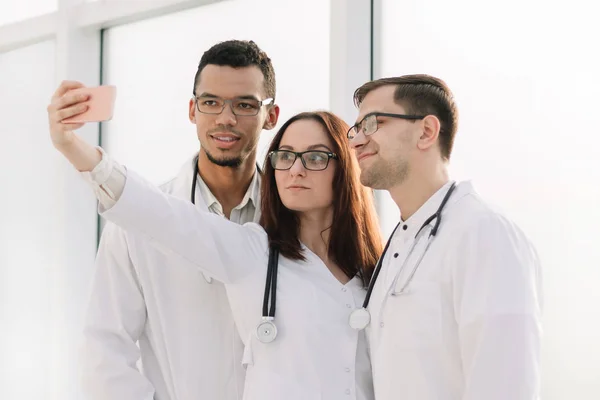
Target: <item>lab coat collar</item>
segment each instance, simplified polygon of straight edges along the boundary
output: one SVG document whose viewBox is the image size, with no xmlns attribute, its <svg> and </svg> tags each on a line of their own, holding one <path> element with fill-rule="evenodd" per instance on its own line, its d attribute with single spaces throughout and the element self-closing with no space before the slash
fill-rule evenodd
<svg viewBox="0 0 600 400">
<path fill-rule="evenodd" d="M 178 197 L 191 201 L 191 190 L 194 172 L 195 170 L 195 157 L 198 155 L 196 154 L 188 159 L 181 167 L 177 175 L 169 182 L 163 186 L 170 186 L 170 193 Z M 202 196 L 198 193 L 198 189 L 196 189 L 195 203 L 198 208 L 204 211 L 208 211 L 208 208 Z"/>
<path fill-rule="evenodd" d="M 445 184 L 436 192 L 409 218 L 400 224 L 399 230 L 405 230 L 404 234 L 414 238 L 423 224 L 428 218 L 436 212 L 452 184 L 452 180 Z M 465 182 L 457 182 L 457 186 L 446 204 L 442 213 L 444 213 L 459 199 L 471 193 L 475 193 L 471 181 L 467 181 Z M 435 221 L 431 221 L 433 224 Z"/>
</svg>

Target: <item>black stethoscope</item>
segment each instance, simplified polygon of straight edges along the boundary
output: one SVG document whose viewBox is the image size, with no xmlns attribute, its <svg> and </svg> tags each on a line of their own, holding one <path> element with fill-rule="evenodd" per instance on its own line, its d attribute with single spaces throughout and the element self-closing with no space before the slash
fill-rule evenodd
<svg viewBox="0 0 600 400">
<path fill-rule="evenodd" d="M 436 212 L 426 219 L 415 235 L 415 238 L 406 258 L 395 277 L 392 286 L 394 289 L 390 294 L 393 296 L 401 295 L 406 293 L 406 289 L 412 280 L 433 239 L 437 235 L 442 218 L 442 212 L 447 202 L 456 186 L 456 182 L 453 182 L 447 192 Z M 368 288 L 365 299 L 361 308 L 355 309 L 350 315 L 349 320 L 349 324 L 353 329 L 360 330 L 365 328 L 369 325 L 371 318 L 370 312 L 367 309 L 371 295 L 377 279 L 382 267 L 383 260 L 387 252 L 393 237 L 401 222 L 399 222 L 394 229 L 387 242 L 383 252 L 379 260 Z M 406 282 L 398 292 L 395 289 L 399 278 L 415 248 L 419 241 L 419 237 L 426 227 L 431 224 L 435 219 L 435 223 L 429 234 L 427 244 L 424 250 L 415 264 Z"/>
<path fill-rule="evenodd" d="M 195 206 L 196 202 L 195 203 L 196 194 L 197 178 L 199 174 L 199 169 L 198 164 L 199 156 L 197 155 L 194 159 L 194 172 L 192 180 L 191 193 L 191 201 Z"/>
</svg>

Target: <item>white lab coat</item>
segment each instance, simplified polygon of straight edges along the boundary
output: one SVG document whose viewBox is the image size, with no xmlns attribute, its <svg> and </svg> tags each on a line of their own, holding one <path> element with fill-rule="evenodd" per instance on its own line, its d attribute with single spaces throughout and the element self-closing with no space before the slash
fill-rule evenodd
<svg viewBox="0 0 600 400">
<path fill-rule="evenodd" d="M 369 307 L 372 318 L 368 331 L 374 378 L 376 400 L 535 400 L 539 398 L 540 380 L 540 349 L 542 294 L 540 265 L 534 248 L 518 227 L 485 204 L 469 182 L 458 185 L 445 207 L 440 228 L 408 287 L 406 294 L 391 297 L 392 283 L 406 257 L 417 231 L 428 217 L 435 213 L 449 187 L 445 186 L 398 228 L 383 262 L 383 267 L 374 287 Z M 426 241 L 422 239 L 401 274 L 397 288 L 401 288 L 423 251 Z"/>
<path fill-rule="evenodd" d="M 109 222 L 104 230 L 97 259 L 90 303 L 86 317 L 80 361 L 80 369 L 86 400 L 238 400 L 242 398 L 245 371 L 241 365 L 243 346 L 235 327 L 223 284 L 214 280 L 210 285 L 197 268 L 192 268 L 179 257 L 160 252 L 143 236 L 134 232 L 127 232 Z M 163 190 L 189 202 L 194 163 L 192 159 L 184 165 L 176 178 L 163 186 Z M 196 207 L 208 211 L 198 187 L 196 193 Z M 143 374 L 136 368 L 136 362 L 141 355 Z M 260 215 L 257 208 L 255 219 Z M 138 340 L 140 349 L 135 345 Z"/>
<path fill-rule="evenodd" d="M 116 204 L 102 215 L 126 229 L 134 229 L 145 234 L 170 257 L 181 257 L 183 265 L 173 265 L 171 269 L 195 267 L 226 283 L 227 291 L 236 323 L 245 346 L 242 364 L 247 368 L 244 395 L 244 400 L 373 400 L 372 377 L 364 333 L 351 329 L 347 322 L 351 311 L 363 302 L 365 291 L 359 279 L 355 278 L 345 285 L 340 283 L 317 256 L 304 247 L 305 261 L 293 261 L 280 256 L 277 289 L 277 309 L 275 319 L 278 329 L 276 341 L 267 344 L 259 342 L 256 336 L 256 328 L 261 319 L 268 255 L 267 235 L 258 224 L 237 225 L 211 214 L 199 212 L 187 202 L 165 195 L 129 170 L 124 190 Z"/>
</svg>

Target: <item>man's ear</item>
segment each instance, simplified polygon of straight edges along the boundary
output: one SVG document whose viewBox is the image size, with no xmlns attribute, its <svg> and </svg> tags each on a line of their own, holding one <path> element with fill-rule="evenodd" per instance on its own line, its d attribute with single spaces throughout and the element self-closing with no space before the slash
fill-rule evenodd
<svg viewBox="0 0 600 400">
<path fill-rule="evenodd" d="M 189 115 L 189 119 L 194 125 L 195 123 L 196 111 L 195 102 L 195 98 L 191 98 L 189 102 L 189 109 L 188 111 Z"/>
<path fill-rule="evenodd" d="M 268 114 L 262 129 L 269 130 L 270 130 L 274 128 L 277 124 L 280 112 L 280 109 L 278 105 L 274 104 L 275 105 L 270 106 L 268 110 Z"/>
<path fill-rule="evenodd" d="M 420 138 L 418 140 L 417 145 L 420 150 L 425 150 L 433 146 L 437 143 L 440 131 L 441 125 L 440 121 L 436 116 L 432 115 L 427 115 L 422 121 L 422 126 L 423 126 Z"/>
</svg>

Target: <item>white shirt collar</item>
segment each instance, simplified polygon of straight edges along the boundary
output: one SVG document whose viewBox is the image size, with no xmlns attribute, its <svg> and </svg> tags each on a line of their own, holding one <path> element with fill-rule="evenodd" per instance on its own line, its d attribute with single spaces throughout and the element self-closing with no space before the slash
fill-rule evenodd
<svg viewBox="0 0 600 400">
<path fill-rule="evenodd" d="M 256 169 L 251 182 L 240 204 L 233 209 L 242 209 L 246 207 L 250 201 L 257 211 L 260 207 L 260 194 L 261 174 L 257 167 Z M 222 213 L 222 207 L 214 195 L 204 181 L 200 175 L 198 175 L 197 184 L 198 189 L 208 209 L 215 207 Z"/>
</svg>

